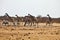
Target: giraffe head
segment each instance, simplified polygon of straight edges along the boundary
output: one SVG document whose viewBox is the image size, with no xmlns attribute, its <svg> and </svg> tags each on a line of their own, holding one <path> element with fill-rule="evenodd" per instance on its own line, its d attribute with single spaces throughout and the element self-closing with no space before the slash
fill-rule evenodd
<svg viewBox="0 0 60 40">
<path fill-rule="evenodd" d="M 46 15 L 49 16 L 49 14 Z"/>
<path fill-rule="evenodd" d="M 29 16 L 31 15 L 29 14 L 28 14 Z"/>
</svg>

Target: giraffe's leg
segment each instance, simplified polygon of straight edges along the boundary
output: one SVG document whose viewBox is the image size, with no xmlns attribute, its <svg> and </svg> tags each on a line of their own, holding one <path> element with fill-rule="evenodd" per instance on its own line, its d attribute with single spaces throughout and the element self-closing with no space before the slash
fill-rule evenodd
<svg viewBox="0 0 60 40">
<path fill-rule="evenodd" d="M 31 24 L 30 26 L 32 26 L 32 21 Z"/>
<path fill-rule="evenodd" d="M 6 22 L 6 26 L 10 23 Z"/>
<path fill-rule="evenodd" d="M 46 25 L 47 27 L 47 22 Z"/>
<path fill-rule="evenodd" d="M 51 21 L 49 21 L 49 26 L 51 26 Z"/>
<path fill-rule="evenodd" d="M 16 26 L 14 22 L 13 24 L 15 26 Z"/>
<path fill-rule="evenodd" d="M 46 26 L 49 26 L 50 25 L 49 20 L 46 24 Z"/>
<path fill-rule="evenodd" d="M 17 26 L 21 23 L 17 22 Z"/>
<path fill-rule="evenodd" d="M 4 23 L 1 24 L 4 25 Z"/>
<path fill-rule="evenodd" d="M 6 26 L 6 22 L 4 22 L 5 25 L 3 26 Z"/>
<path fill-rule="evenodd" d="M 6 22 L 5 25 L 6 27 Z"/>
<path fill-rule="evenodd" d="M 38 27 L 38 23 L 39 25 L 38 21 L 36 26 Z"/>
<path fill-rule="evenodd" d="M 50 21 L 50 25 L 51 27 L 53 23 L 51 22 L 53 21 Z"/>
<path fill-rule="evenodd" d="M 48 22 L 46 22 L 46 27 L 48 24 Z"/>
<path fill-rule="evenodd" d="M 32 23 L 33 27 L 35 24 L 33 21 Z"/>
<path fill-rule="evenodd" d="M 24 26 L 26 26 L 27 21 L 26 23 L 25 21 Z"/>
<path fill-rule="evenodd" d="M 49 22 L 49 26 L 52 26 L 52 20 L 50 18 Z"/>
<path fill-rule="evenodd" d="M 7 23 L 3 22 L 2 25 L 6 26 L 6 24 Z"/>
<path fill-rule="evenodd" d="M 30 22 L 27 22 L 28 26 L 30 25 Z"/>
</svg>

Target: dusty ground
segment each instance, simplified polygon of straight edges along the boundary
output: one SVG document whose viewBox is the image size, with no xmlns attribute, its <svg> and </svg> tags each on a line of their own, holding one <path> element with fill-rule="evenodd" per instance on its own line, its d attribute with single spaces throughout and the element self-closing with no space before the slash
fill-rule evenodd
<svg viewBox="0 0 60 40">
<path fill-rule="evenodd" d="M 8 27 L 7 25 L 7 27 L 3 26 L 0 27 L 0 40 L 60 40 L 60 24 L 58 24 L 54 23 L 53 26 L 45 26 L 45 25 L 41 23 L 39 26 L 39 27 L 32 26 L 32 27 L 27 26 L 25 27 L 21 26 L 17 27 L 13 26 L 15 27 L 11 26 Z"/>
</svg>

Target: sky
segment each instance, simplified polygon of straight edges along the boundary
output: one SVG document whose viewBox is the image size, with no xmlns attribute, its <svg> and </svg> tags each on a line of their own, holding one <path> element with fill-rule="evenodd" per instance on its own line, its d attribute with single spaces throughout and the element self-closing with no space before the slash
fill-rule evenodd
<svg viewBox="0 0 60 40">
<path fill-rule="evenodd" d="M 28 14 L 28 13 L 34 16 L 38 16 L 39 15 L 43 16 L 47 16 L 48 13 L 50 16 L 55 18 L 60 17 L 60 0 L 0 0 L 0 16 L 5 15 L 3 14 L 7 13 L 11 16 L 15 16 L 17 14 L 19 16 L 24 16 Z"/>
</svg>

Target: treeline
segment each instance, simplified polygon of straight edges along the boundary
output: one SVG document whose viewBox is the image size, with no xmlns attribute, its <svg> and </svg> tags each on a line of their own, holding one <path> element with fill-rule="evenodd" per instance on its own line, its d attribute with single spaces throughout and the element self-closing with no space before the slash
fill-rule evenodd
<svg viewBox="0 0 60 40">
<path fill-rule="evenodd" d="M 38 17 L 38 21 L 41 23 L 45 23 L 48 19 L 48 17 Z M 52 18 L 52 22 L 55 23 L 60 23 L 60 18 Z M 11 21 L 10 18 L 2 16 L 0 16 L 0 20 L 3 21 L 1 20 L 8 19 L 6 20 Z M 19 20 L 22 22 L 24 18 L 25 17 L 19 17 Z M 16 17 L 10 17 L 13 18 L 16 20 Z M 37 17 L 36 16 L 36 18 L 37 18 Z"/>
</svg>

